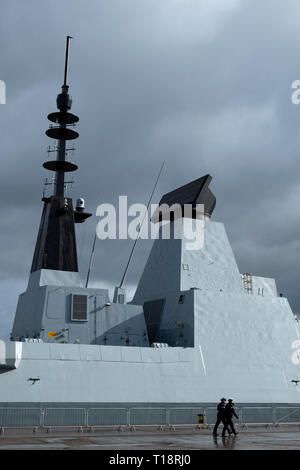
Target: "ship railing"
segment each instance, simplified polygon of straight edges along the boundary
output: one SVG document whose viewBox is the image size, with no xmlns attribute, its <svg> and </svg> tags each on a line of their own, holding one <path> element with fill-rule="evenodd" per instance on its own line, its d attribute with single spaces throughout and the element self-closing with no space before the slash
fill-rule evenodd
<svg viewBox="0 0 300 470">
<path fill-rule="evenodd" d="M 84 428 L 90 429 L 99 428 L 118 428 L 123 429 L 127 427 L 131 429 L 135 427 L 157 427 L 157 429 L 170 429 L 187 427 L 199 425 L 198 420 L 201 416 L 201 427 L 209 427 L 215 424 L 216 416 L 216 407 L 211 406 L 187 407 L 165 407 L 161 406 L 153 407 L 138 406 L 126 407 L 59 407 L 36 407 L 0 407 L 0 431 L 6 428 L 26 428 L 30 427 L 34 429 L 41 428 L 53 429 L 57 428 L 61 429 L 72 428 L 80 430 Z M 300 424 L 300 406 L 270 406 L 241 406 L 236 408 L 239 419 L 235 421 L 238 426 L 273 425 Z"/>
</svg>

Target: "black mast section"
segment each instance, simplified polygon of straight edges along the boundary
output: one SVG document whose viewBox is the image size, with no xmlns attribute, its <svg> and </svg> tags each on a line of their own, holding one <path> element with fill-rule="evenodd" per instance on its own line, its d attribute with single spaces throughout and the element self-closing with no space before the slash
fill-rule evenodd
<svg viewBox="0 0 300 470">
<path fill-rule="evenodd" d="M 77 116 L 69 112 L 72 105 L 72 99 L 68 92 L 69 88 L 67 84 L 68 61 L 69 57 L 69 44 L 71 37 L 67 35 L 64 76 L 64 82 L 62 86 L 62 91 L 57 97 L 56 103 L 59 111 L 48 115 L 48 119 L 56 125 L 51 125 L 45 134 L 51 138 L 57 140 L 57 156 L 56 160 L 45 162 L 43 165 L 45 169 L 55 172 L 55 187 L 54 194 L 49 198 L 43 197 L 44 205 L 31 271 L 32 272 L 42 269 L 50 269 L 54 270 L 78 272 L 77 254 L 74 222 L 82 222 L 91 215 L 80 209 L 73 210 L 72 198 L 65 198 L 65 173 L 77 170 L 77 165 L 66 160 L 66 141 L 78 138 L 79 134 L 68 126 L 73 126 L 80 120 Z"/>
</svg>

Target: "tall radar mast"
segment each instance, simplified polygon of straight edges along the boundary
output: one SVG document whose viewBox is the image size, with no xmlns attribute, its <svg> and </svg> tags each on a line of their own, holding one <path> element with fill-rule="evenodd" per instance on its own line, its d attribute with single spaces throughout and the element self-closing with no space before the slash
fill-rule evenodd
<svg viewBox="0 0 300 470">
<path fill-rule="evenodd" d="M 53 146 L 57 154 L 57 160 L 47 161 L 42 165 L 46 169 L 55 172 L 54 185 L 54 194 L 49 197 L 43 197 L 44 206 L 31 269 L 31 273 L 41 269 L 48 269 L 60 271 L 67 271 L 78 272 L 77 251 L 76 245 L 75 228 L 74 223 L 81 223 L 93 214 L 84 212 L 84 206 L 83 199 L 80 199 L 75 210 L 73 208 L 73 204 L 72 199 L 65 196 L 65 173 L 77 170 L 78 166 L 70 161 L 66 160 L 67 151 L 71 149 L 66 148 L 66 142 L 78 138 L 80 134 L 69 127 L 74 125 L 79 121 L 79 117 L 69 112 L 72 105 L 72 99 L 68 92 L 67 78 L 69 53 L 69 45 L 71 36 L 67 36 L 66 43 L 65 65 L 64 72 L 64 82 L 62 86 L 62 91 L 57 97 L 56 103 L 59 111 L 49 114 L 48 118 L 52 123 L 46 133 L 47 136 L 57 141 L 57 145 Z"/>
</svg>

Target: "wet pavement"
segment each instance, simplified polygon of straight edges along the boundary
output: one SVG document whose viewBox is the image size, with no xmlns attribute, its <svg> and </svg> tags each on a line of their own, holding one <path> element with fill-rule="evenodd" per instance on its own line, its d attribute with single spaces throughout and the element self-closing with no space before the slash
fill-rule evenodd
<svg viewBox="0 0 300 470">
<path fill-rule="evenodd" d="M 114 429 L 98 428 L 93 430 L 81 429 L 77 431 L 73 429 L 12 429 L 6 428 L 0 435 L 0 450 L 125 450 L 166 450 L 173 451 L 177 449 L 188 450 L 300 450 L 300 426 L 293 425 L 280 427 L 268 426 L 255 426 L 240 428 L 237 437 L 224 437 L 220 436 L 214 437 L 212 433 L 212 428 L 204 429 L 194 428 L 171 428 L 167 427 L 151 428 L 126 428 Z"/>
</svg>

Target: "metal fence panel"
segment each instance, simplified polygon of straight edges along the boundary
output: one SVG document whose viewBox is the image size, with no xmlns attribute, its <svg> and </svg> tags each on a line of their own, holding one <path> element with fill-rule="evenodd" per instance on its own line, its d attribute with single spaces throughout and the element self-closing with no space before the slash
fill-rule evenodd
<svg viewBox="0 0 300 470">
<path fill-rule="evenodd" d="M 241 412 L 241 416 L 240 417 L 242 422 L 247 423 L 269 423 L 273 422 L 273 408 L 271 407 L 242 407 Z"/>
<path fill-rule="evenodd" d="M 206 415 L 206 423 L 209 424 L 215 423 L 217 416 L 217 411 L 216 407 L 208 407 L 204 409 L 204 411 Z"/>
<path fill-rule="evenodd" d="M 290 423 L 291 422 L 300 422 L 300 407 L 276 407 L 275 412 L 276 422 Z"/>
<path fill-rule="evenodd" d="M 130 408 L 130 424 L 134 425 L 145 424 L 167 424 L 166 419 L 167 414 L 167 410 L 164 408 Z"/>
<path fill-rule="evenodd" d="M 44 414 L 44 426 L 82 426 L 86 424 L 86 410 L 82 408 L 46 408 Z"/>
<path fill-rule="evenodd" d="M 16 427 L 35 426 L 39 426 L 41 423 L 41 410 L 38 408 L 20 408 L 6 407 L 4 408 L 0 408 L 0 426 L 5 427 Z"/>
<path fill-rule="evenodd" d="M 202 414 L 203 412 L 202 408 L 171 408 L 169 411 L 169 423 L 167 424 L 197 424 L 198 422 L 198 414 Z"/>
<path fill-rule="evenodd" d="M 106 425 L 123 425 L 130 424 L 127 421 L 127 413 L 128 413 L 126 408 L 90 408 L 88 411 L 87 423 L 89 426 Z"/>
</svg>

